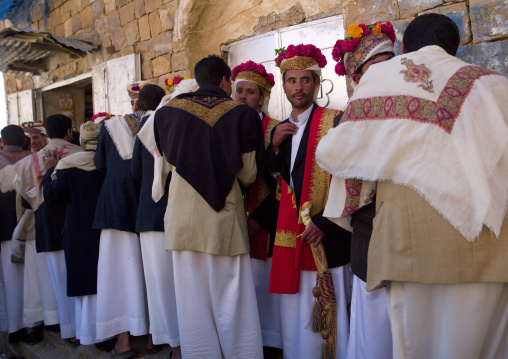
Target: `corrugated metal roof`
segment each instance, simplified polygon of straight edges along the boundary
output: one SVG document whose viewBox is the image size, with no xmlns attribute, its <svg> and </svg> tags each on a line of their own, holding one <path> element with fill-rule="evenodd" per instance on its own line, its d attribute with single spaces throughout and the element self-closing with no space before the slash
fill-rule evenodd
<svg viewBox="0 0 508 359">
<path fill-rule="evenodd" d="M 93 51 L 96 47 L 88 43 L 82 41 L 55 36 L 48 32 L 20 30 L 16 28 L 8 28 L 0 31 L 1 61 L 3 71 L 9 73 L 22 73 L 27 72 L 35 74 L 45 71 L 44 66 L 41 60 L 56 53 L 66 53 L 73 57 L 80 56 L 84 56 L 86 52 Z"/>
</svg>

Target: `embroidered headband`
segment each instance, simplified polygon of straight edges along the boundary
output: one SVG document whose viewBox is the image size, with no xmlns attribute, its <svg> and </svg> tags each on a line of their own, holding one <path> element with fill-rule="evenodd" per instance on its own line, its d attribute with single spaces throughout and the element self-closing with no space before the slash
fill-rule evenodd
<svg viewBox="0 0 508 359">
<path fill-rule="evenodd" d="M 348 36 L 343 40 L 338 39 L 332 52 L 333 59 L 338 62 L 335 68 L 335 71 L 339 77 L 346 75 L 351 76 L 369 59 L 378 54 L 388 52 L 396 55 L 393 46 L 396 38 L 393 26 L 390 22 L 383 23 L 377 22 L 371 25 L 359 24 L 354 24 L 349 26 L 347 30 Z"/>
<path fill-rule="evenodd" d="M 191 79 L 191 77 L 187 76 L 183 77 L 183 78 L 179 75 L 174 76 L 176 77 L 166 79 L 165 82 L 165 88 L 170 94 L 174 91 L 176 87 L 181 81 Z"/>
<path fill-rule="evenodd" d="M 273 74 L 267 73 L 266 69 L 262 64 L 258 64 L 252 61 L 248 61 L 235 67 L 232 71 L 231 77 L 233 81 L 238 80 L 245 80 L 253 83 L 259 86 L 263 92 L 263 96 L 268 97 L 270 96 L 271 90 L 275 83 Z"/>
<path fill-rule="evenodd" d="M 141 89 L 148 84 L 152 84 L 151 83 L 150 81 L 135 81 L 132 83 L 127 85 L 127 89 L 128 93 L 131 98 L 137 98 Z"/>
<path fill-rule="evenodd" d="M 28 122 L 24 122 L 20 125 L 23 130 L 25 134 L 35 134 L 40 133 L 44 135 L 47 135 L 45 128 L 43 127 L 43 123 L 39 121 L 35 122 L 32 121 Z"/>
<path fill-rule="evenodd" d="M 303 43 L 298 45 L 289 45 L 287 49 L 283 48 L 275 50 L 277 56 L 275 59 L 276 66 L 280 68 L 281 74 L 288 70 L 309 70 L 314 72 L 314 80 L 318 85 L 320 81 L 319 78 L 321 74 L 321 69 L 325 67 L 327 63 L 326 57 L 322 53 L 317 47 L 311 44 L 304 45 Z"/>
</svg>

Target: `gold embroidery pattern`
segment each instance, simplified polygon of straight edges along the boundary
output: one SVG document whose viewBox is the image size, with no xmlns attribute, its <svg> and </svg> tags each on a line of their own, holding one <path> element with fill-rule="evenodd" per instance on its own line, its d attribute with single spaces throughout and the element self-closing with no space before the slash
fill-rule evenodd
<svg viewBox="0 0 508 359">
<path fill-rule="evenodd" d="M 407 119 L 425 123 L 435 124 L 450 134 L 455 122 L 460 112 L 462 105 L 469 93 L 476 79 L 488 75 L 499 75 L 492 71 L 475 66 L 465 66 L 458 70 L 448 81 L 436 102 L 421 98 L 401 95 L 397 96 L 386 96 L 366 98 L 355 100 L 350 102 L 340 123 L 351 121 L 368 120 L 381 120 L 397 118 L 400 119 Z"/>
<path fill-rule="evenodd" d="M 237 102 L 227 98 L 207 97 L 196 97 L 185 98 L 183 99 L 174 98 L 167 106 L 169 106 L 181 109 L 197 117 L 207 123 L 208 125 L 213 126 L 217 121 L 220 118 L 230 110 L 241 104 L 240 102 Z"/>
<path fill-rule="evenodd" d="M 430 93 L 434 93 L 432 80 L 429 79 L 432 73 L 432 71 L 424 65 L 426 64 L 417 65 L 410 59 L 402 58 L 400 63 L 406 65 L 407 69 L 399 72 L 404 74 L 404 80 L 407 82 L 411 82 L 415 83 L 420 82 L 422 83 L 417 86 Z"/>
<path fill-rule="evenodd" d="M 277 230 L 275 240 L 275 245 L 278 246 L 286 247 L 291 248 L 296 248 L 296 233 L 285 230 Z"/>
<path fill-rule="evenodd" d="M 317 164 L 316 157 L 312 156 L 311 178 L 309 192 L 309 197 L 312 202 L 311 213 L 311 217 L 320 212 L 325 206 L 328 195 L 330 175 L 322 170 Z M 319 141 L 325 136 L 329 129 L 333 128 L 333 119 L 342 111 L 328 109 L 324 109 L 321 117 L 317 135 L 317 140 L 313 141 L 313 147 L 310 153 L 315 153 Z"/>
<path fill-rule="evenodd" d="M 243 79 L 251 82 L 258 85 L 262 90 L 263 94 L 263 96 L 268 97 L 270 96 L 271 90 L 271 86 L 265 78 L 257 73 L 253 71 L 240 71 L 236 77 L 236 79 Z"/>
<path fill-rule="evenodd" d="M 303 70 L 317 64 L 315 60 L 310 57 L 298 56 L 294 56 L 293 58 L 287 59 L 280 64 L 280 69 L 281 73 L 282 73 L 288 70 Z"/>
<path fill-rule="evenodd" d="M 126 114 L 124 117 L 124 119 L 131 133 L 134 137 L 137 135 L 139 128 L 140 122 L 137 121 L 135 117 L 130 114 Z"/>
<path fill-rule="evenodd" d="M 269 123 L 268 121 L 267 127 L 265 133 L 265 149 L 269 147 L 268 146 L 271 140 L 271 132 L 274 127 L 278 124 L 280 123 L 280 121 L 270 118 Z"/>
</svg>

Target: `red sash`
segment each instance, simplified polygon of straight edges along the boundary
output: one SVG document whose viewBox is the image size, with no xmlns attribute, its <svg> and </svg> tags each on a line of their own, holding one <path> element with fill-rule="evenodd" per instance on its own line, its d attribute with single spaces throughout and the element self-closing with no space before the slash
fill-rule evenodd
<svg viewBox="0 0 508 359">
<path fill-rule="evenodd" d="M 247 208 L 247 213 L 249 214 L 253 212 L 269 194 L 270 190 L 265 181 L 262 177 L 257 177 L 255 181 L 251 186 Z M 268 257 L 269 245 L 269 240 L 270 234 L 262 228 L 256 237 L 250 241 L 250 257 L 253 258 L 266 261 Z M 272 129 L 280 122 L 269 117 L 265 116 L 262 121 L 262 123 L 265 139 L 265 148 L 267 148 L 270 142 Z"/>
<path fill-rule="evenodd" d="M 277 225 L 277 231 L 273 253 L 269 289 L 269 293 L 294 294 L 299 292 L 300 270 L 317 271 L 311 248 L 307 243 L 296 238 L 305 231 L 305 226 L 298 215 L 294 193 L 285 181 L 281 179 L 282 183 L 280 204 Z M 323 210 L 326 203 L 331 176 L 322 170 L 316 163 L 315 152 L 320 139 L 333 127 L 333 119 L 341 112 L 320 107 L 315 109 L 310 128 L 305 165 L 302 194 L 300 200 L 300 206 L 309 200 L 312 204 L 311 217 Z"/>
</svg>

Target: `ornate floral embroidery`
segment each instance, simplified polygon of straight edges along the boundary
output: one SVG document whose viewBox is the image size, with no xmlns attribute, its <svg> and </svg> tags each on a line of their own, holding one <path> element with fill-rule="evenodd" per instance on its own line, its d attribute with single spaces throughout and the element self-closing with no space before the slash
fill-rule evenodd
<svg viewBox="0 0 508 359">
<path fill-rule="evenodd" d="M 277 230 L 276 232 L 275 245 L 278 246 L 293 248 L 296 248 L 296 233 L 291 231 L 285 230 Z"/>
<path fill-rule="evenodd" d="M 344 208 L 343 212 L 340 217 L 344 217 L 353 213 L 358 209 L 360 202 L 360 197 L 362 185 L 363 181 L 359 179 L 353 179 L 345 179 L 345 183 L 347 194 Z"/>
<path fill-rule="evenodd" d="M 408 119 L 437 125 L 447 132 L 451 133 L 456 119 L 460 111 L 462 104 L 467 96 L 475 80 L 486 75 L 496 74 L 495 72 L 475 66 L 465 66 L 458 70 L 448 81 L 438 99 L 437 102 L 427 100 L 422 98 L 406 96 L 402 95 L 398 96 L 385 96 L 360 99 L 350 102 L 340 123 L 351 121 L 364 120 L 377 120 L 398 118 L 403 119 Z"/>
<path fill-rule="evenodd" d="M 205 97 L 196 97 L 185 98 L 181 99 L 175 98 L 167 105 L 172 107 L 179 108 L 197 117 L 212 126 L 216 123 L 216 121 L 226 113 L 235 107 L 242 104 L 239 102 L 234 101 L 229 98 Z"/>
<path fill-rule="evenodd" d="M 426 64 L 416 65 L 411 59 L 403 58 L 401 60 L 401 64 L 406 64 L 407 70 L 400 71 L 400 73 L 404 73 L 404 77 L 405 81 L 414 83 L 421 82 L 418 86 L 430 93 L 434 93 L 432 80 L 428 80 L 433 72 L 424 65 Z"/>
<path fill-rule="evenodd" d="M 59 146 L 55 147 L 54 152 L 61 158 L 63 158 L 69 155 L 69 154 L 68 150 L 64 147 L 57 147 Z"/>
</svg>

